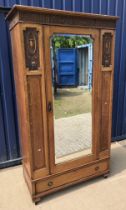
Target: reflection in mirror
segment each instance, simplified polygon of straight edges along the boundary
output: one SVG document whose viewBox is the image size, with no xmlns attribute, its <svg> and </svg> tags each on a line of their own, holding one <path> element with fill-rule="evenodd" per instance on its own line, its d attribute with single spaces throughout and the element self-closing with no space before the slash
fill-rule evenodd
<svg viewBox="0 0 126 210">
<path fill-rule="evenodd" d="M 55 34 L 50 38 L 51 57 L 52 73 L 52 77 L 54 112 L 54 129 L 55 151 L 55 164 L 62 162 L 68 161 L 72 159 L 78 158 L 92 153 L 92 102 L 92 51 L 93 42 L 89 35 L 60 34 Z"/>
</svg>

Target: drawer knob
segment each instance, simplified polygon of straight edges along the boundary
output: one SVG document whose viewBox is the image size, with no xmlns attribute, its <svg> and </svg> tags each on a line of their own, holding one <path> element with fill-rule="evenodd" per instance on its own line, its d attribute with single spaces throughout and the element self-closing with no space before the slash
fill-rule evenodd
<svg viewBox="0 0 126 210">
<path fill-rule="evenodd" d="M 48 185 L 50 188 L 53 184 L 53 182 L 51 181 L 50 182 L 49 180 Z"/>
<path fill-rule="evenodd" d="M 99 170 L 99 166 L 96 166 L 95 169 L 95 171 L 98 171 Z"/>
</svg>

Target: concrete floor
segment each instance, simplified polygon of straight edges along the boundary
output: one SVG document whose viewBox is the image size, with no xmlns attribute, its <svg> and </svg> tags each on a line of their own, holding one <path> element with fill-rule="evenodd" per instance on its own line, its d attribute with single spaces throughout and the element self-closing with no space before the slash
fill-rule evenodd
<svg viewBox="0 0 126 210">
<path fill-rule="evenodd" d="M 43 210 L 83 210 L 81 209 L 90 210 L 126 210 L 126 148 L 124 143 L 122 144 L 116 143 L 112 145 L 111 168 L 111 173 L 109 178 L 104 180 L 103 176 L 72 187 L 61 192 L 56 193 L 45 198 L 36 206 L 32 202 L 27 188 L 23 178 L 22 171 L 22 166 L 19 166 L 2 170 L 1 169 L 0 176 L 0 210 Z"/>
</svg>

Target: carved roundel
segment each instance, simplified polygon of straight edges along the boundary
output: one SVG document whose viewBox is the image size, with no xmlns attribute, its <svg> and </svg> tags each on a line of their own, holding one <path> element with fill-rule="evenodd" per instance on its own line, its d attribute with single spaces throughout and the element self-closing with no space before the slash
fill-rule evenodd
<svg viewBox="0 0 126 210">
<path fill-rule="evenodd" d="M 39 58 L 39 54 L 38 37 L 38 30 L 37 32 L 36 28 L 26 28 L 26 30 L 24 30 L 24 42 L 25 54 L 25 58 L 26 68 L 28 68 L 30 70 L 37 70 L 39 68 L 40 64 Z"/>
</svg>

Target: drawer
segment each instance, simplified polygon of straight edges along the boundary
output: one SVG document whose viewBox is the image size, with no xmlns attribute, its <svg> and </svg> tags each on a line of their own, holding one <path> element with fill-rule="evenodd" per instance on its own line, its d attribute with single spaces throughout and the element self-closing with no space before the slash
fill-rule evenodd
<svg viewBox="0 0 126 210">
<path fill-rule="evenodd" d="M 103 173 L 108 170 L 108 160 L 106 160 L 106 161 L 91 165 L 91 166 L 84 167 L 79 169 L 67 172 L 58 176 L 54 176 L 54 175 L 47 180 L 41 181 L 37 181 L 36 184 L 36 193 L 41 193 L 48 190 L 65 185 L 70 184 L 70 183 L 78 181 L 82 179 L 90 179 L 91 177 L 92 176 L 99 175 Z"/>
</svg>

